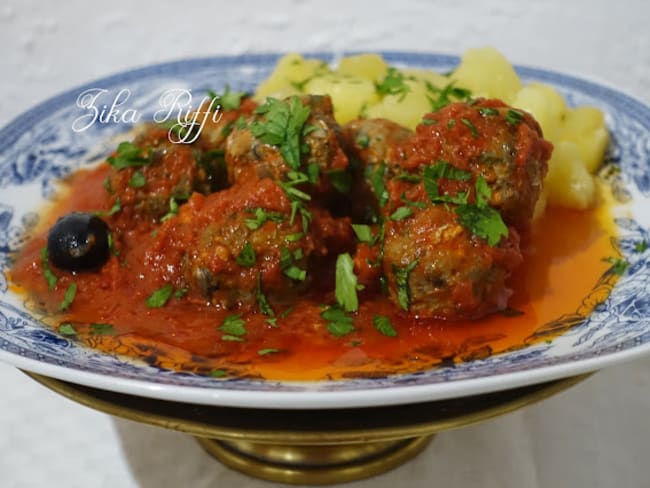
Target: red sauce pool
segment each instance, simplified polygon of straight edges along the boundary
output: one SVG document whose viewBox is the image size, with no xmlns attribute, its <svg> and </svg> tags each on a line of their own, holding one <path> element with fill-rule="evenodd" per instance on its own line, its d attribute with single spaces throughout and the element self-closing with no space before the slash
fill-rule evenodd
<svg viewBox="0 0 650 488">
<path fill-rule="evenodd" d="M 192 300 L 172 298 L 163 308 L 147 308 L 145 301 L 151 291 L 144 279 L 147 270 L 137 258 L 139 249 L 151 239 L 150 230 L 134 234 L 131 247 L 122 256 L 113 256 L 100 272 L 72 274 L 57 272 L 59 280 L 55 290 L 49 291 L 42 271 L 40 253 L 45 244 L 48 228 L 59 216 L 74 211 L 94 211 L 105 205 L 102 183 L 108 171 L 105 166 L 94 170 L 78 172 L 69 183 L 75 191 L 62 193 L 60 200 L 49 210 L 41 228 L 18 256 L 12 272 L 13 291 L 29 296 L 28 305 L 35 310 L 49 312 L 52 326 L 73 322 L 79 340 L 96 349 L 131 356 L 161 367 L 221 376 L 260 377 L 277 380 L 313 380 L 406 373 L 431 368 L 444 362 L 469 360 L 522 347 L 534 341 L 551 339 L 590 312 L 594 305 L 606 297 L 608 287 L 594 288 L 608 267 L 601 259 L 612 254 L 611 240 L 613 224 L 609 206 L 601 205 L 598 209 L 578 212 L 562 209 L 550 209 L 535 224 L 528 245 L 524 247 L 525 261 L 511 281 L 514 293 L 509 306 L 518 313 L 498 314 L 476 321 L 449 322 L 437 320 L 414 320 L 396 309 L 383 296 L 363 299 L 355 319 L 355 333 L 339 338 L 332 336 L 320 316 L 321 304 L 334 302 L 331 296 L 301 298 L 286 317 L 278 319 L 276 328 L 265 322 L 266 317 L 256 312 L 245 315 L 247 331 L 244 342 L 223 341 L 218 327 L 226 316 L 233 314 Z M 395 338 L 382 335 L 372 325 L 374 314 L 389 315 L 398 334 Z M 66 289 L 73 280 L 77 285 L 77 295 L 66 313 L 55 313 Z M 98 334 L 90 328 L 92 323 L 112 324 L 113 335 Z"/>
</svg>

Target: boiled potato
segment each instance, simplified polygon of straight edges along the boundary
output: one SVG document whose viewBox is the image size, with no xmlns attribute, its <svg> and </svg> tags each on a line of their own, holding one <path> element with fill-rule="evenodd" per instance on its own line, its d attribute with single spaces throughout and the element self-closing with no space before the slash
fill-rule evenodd
<svg viewBox="0 0 650 488">
<path fill-rule="evenodd" d="M 381 56 L 376 54 L 362 54 L 358 55 L 345 57 L 341 59 L 336 70 L 337 73 L 344 75 L 362 78 L 375 82 L 379 81 L 387 74 L 388 66 Z"/>
<path fill-rule="evenodd" d="M 368 79 L 357 77 L 334 74 L 316 77 L 305 85 L 305 92 L 313 94 L 329 94 L 333 102 L 335 118 L 339 124 L 344 124 L 359 117 L 362 110 L 377 103 L 379 98 L 375 90 L 374 83 Z"/>
<path fill-rule="evenodd" d="M 379 104 L 368 107 L 366 114 L 368 118 L 387 118 L 413 130 L 421 120 L 424 114 L 429 111 L 430 104 L 427 97 L 428 92 L 423 83 L 412 80 L 407 80 L 403 82 L 408 88 L 407 92 L 403 94 L 385 95 Z"/>
<path fill-rule="evenodd" d="M 326 73 L 330 71 L 326 63 L 320 60 L 314 59 L 305 59 L 299 54 L 294 53 L 283 56 L 278 62 L 275 69 L 269 77 L 258 86 L 255 97 L 256 100 L 261 101 L 270 96 L 281 98 L 292 94 L 301 93 L 299 87 L 312 77 L 318 74 Z"/>
<path fill-rule="evenodd" d="M 429 83 L 436 88 L 441 89 L 443 88 L 451 82 L 450 78 L 436 72 L 422 69 L 403 69 L 401 71 L 405 77 L 419 81 L 425 84 Z"/>
<path fill-rule="evenodd" d="M 582 160 L 586 168 L 590 173 L 594 174 L 598 169 L 602 163 L 609 141 L 609 133 L 606 128 L 604 116 L 602 111 L 594 107 L 586 106 L 568 110 L 560 129 L 560 139 L 564 141 L 576 142 L 580 151 Z"/>
<path fill-rule="evenodd" d="M 532 114 L 534 118 L 538 121 L 541 127 L 545 138 L 551 142 L 555 142 L 559 140 L 560 127 L 567 112 L 567 106 L 562 96 L 553 87 L 539 83 L 531 83 L 517 92 L 512 102 L 513 106 L 524 110 Z"/>
<path fill-rule="evenodd" d="M 492 47 L 468 49 L 462 56 L 460 66 L 449 76 L 456 81 L 458 86 L 470 89 L 475 96 L 484 96 L 501 99 L 507 103 L 511 103 L 515 95 L 521 88 L 521 82 L 513 67 L 502 54 Z"/>
<path fill-rule="evenodd" d="M 547 175 L 545 181 L 545 190 L 548 200 L 548 204 L 558 206 L 577 209 L 584 209 L 594 206 L 596 198 L 596 188 L 593 176 L 587 170 L 581 158 L 579 147 L 574 142 L 561 142 L 556 144 L 550 161 Z"/>
</svg>

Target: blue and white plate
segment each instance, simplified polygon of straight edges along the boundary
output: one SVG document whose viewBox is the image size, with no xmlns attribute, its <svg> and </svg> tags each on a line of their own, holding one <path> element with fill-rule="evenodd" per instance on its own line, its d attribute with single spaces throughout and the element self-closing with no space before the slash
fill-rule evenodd
<svg viewBox="0 0 650 488">
<path fill-rule="evenodd" d="M 73 131 L 89 123 L 88 110 L 76 106 L 81 93 L 97 88 L 107 90 L 96 101 L 109 104 L 124 89 L 121 109 L 132 108 L 146 121 L 160 108 L 159 98 L 165 90 L 187 88 L 198 94 L 209 88 L 221 89 L 227 84 L 239 90 L 254 91 L 256 84 L 271 72 L 279 55 L 250 55 L 185 60 L 142 68 L 104 78 L 52 98 L 18 117 L 0 131 L 0 359 L 17 367 L 64 380 L 108 390 L 161 399 L 213 405 L 274 408 L 335 408 L 401 404 L 463 396 L 511 388 L 588 372 L 650 353 L 650 250 L 635 252 L 635 243 L 650 240 L 650 108 L 616 90 L 573 77 L 537 69 L 517 68 L 524 82 L 536 80 L 553 85 L 568 99 L 570 105 L 592 105 L 603 109 L 613 139 L 608 157 L 620 166 L 619 187 L 631 197 L 630 216 L 617 219 L 620 237 L 619 248 L 630 265 L 607 300 L 596 308 L 589 318 L 549 344 L 543 342 L 514 352 L 423 372 L 382 378 L 300 383 L 242 379 L 222 380 L 163 370 L 79 346 L 56 334 L 25 309 L 21 298 L 9 292 L 7 273 L 13 252 L 20 248 L 26 232 L 38 221 L 38 210 L 53 196 L 56 180 L 108 153 L 114 145 L 113 137 L 128 130 L 128 124 L 118 119 L 94 124 L 84 131 Z M 458 63 L 457 57 L 427 54 L 383 53 L 390 64 L 447 71 Z M 317 56 L 331 61 L 331 53 Z"/>
</svg>

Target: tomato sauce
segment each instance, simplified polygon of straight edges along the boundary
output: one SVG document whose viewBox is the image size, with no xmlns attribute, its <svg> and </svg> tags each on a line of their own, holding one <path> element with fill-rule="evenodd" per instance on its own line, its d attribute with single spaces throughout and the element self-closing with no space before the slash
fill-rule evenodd
<svg viewBox="0 0 650 488">
<path fill-rule="evenodd" d="M 277 380 L 307 380 L 334 379 L 413 372 L 452 362 L 471 360 L 523 347 L 532 342 L 551 339 L 579 321 L 606 295 L 608 286 L 595 288 L 604 275 L 609 286 L 615 278 L 605 273 L 608 267 L 601 259 L 612 254 L 611 237 L 614 228 L 609 205 L 582 212 L 551 208 L 538 220 L 522 246 L 525 261 L 510 281 L 513 292 L 507 312 L 472 321 L 416 320 L 393 305 L 381 294 L 360 294 L 360 310 L 353 315 L 355 331 L 343 337 L 332 336 L 320 315 L 323 303 L 334 303 L 333 293 L 311 292 L 297 298 L 293 304 L 276 305 L 278 318 L 275 326 L 266 321 L 267 317 L 256 310 L 244 313 L 247 332 L 243 342 L 224 341 L 219 326 L 230 312 L 208 304 L 192 295 L 171 298 L 164 307 L 150 308 L 145 303 L 152 290 L 143 256 L 144 251 L 155 237 L 147 226 L 130 231 L 125 248 L 98 271 L 73 274 L 54 270 L 59 279 L 55 290 L 49 291 L 41 263 L 41 250 L 45 246 L 48 227 L 60 216 L 73 211 L 95 211 L 106 206 L 102 184 L 109 172 L 105 164 L 95 169 L 77 172 L 68 182 L 59 200 L 48 211 L 40 229 L 17 257 L 11 276 L 13 290 L 26 295 L 30 309 L 46 314 L 53 328 L 67 322 L 74 325 L 77 340 L 102 351 L 125 355 L 160 367 L 222 377 L 256 377 Z M 397 333 L 396 337 L 383 336 L 372 326 L 375 314 L 388 315 Z M 78 286 L 73 304 L 66 312 L 57 311 L 66 289 L 73 280 Z M 110 333 L 100 333 L 92 324 L 111 324 Z"/>
</svg>

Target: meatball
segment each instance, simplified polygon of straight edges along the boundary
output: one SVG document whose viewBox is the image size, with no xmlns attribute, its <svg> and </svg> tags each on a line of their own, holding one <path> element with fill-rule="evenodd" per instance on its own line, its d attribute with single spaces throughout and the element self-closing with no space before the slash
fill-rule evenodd
<svg viewBox="0 0 650 488">
<path fill-rule="evenodd" d="M 241 117 L 245 119 L 251 116 L 257 105 L 251 98 L 245 97 L 241 101 L 239 108 L 230 110 L 220 109 L 220 114 L 216 118 L 209 116 L 204 120 L 200 135 L 196 142 L 196 146 L 202 150 L 213 151 L 221 151 L 225 150 L 227 137 L 234 129 L 237 122 Z"/>
<path fill-rule="evenodd" d="M 508 238 L 503 238 L 497 246 L 492 247 L 484 240 L 473 235 L 459 224 L 452 209 L 440 205 L 416 210 L 412 217 L 398 221 L 387 221 L 384 246 L 383 268 L 387 281 L 390 300 L 397 306 L 419 317 L 432 317 L 449 319 L 476 318 L 506 307 L 511 292 L 506 286 L 506 281 L 512 270 L 523 261 L 519 248 L 519 236 L 515 229 L 509 228 Z"/>
<path fill-rule="evenodd" d="M 310 184 L 305 185 L 305 191 L 314 196 L 331 194 L 338 185 L 331 176 L 333 172 L 346 174 L 348 166 L 348 160 L 339 142 L 340 128 L 334 119 L 331 99 L 327 96 L 306 95 L 301 98 L 301 103 L 311 109 L 299 136 L 300 156 L 300 170 L 310 175 Z M 234 128 L 226 142 L 226 157 L 229 179 L 232 184 L 254 178 L 269 178 L 279 181 L 284 181 L 293 169 L 287 162 L 278 145 L 267 144 L 255 137 L 251 129 L 251 124 L 267 122 L 267 114 L 261 113 L 247 120 L 245 126 Z M 288 100 L 282 103 L 289 104 Z"/>
<path fill-rule="evenodd" d="M 455 167 L 472 173 L 475 180 L 480 175 L 485 179 L 491 190 L 490 205 L 499 210 L 506 222 L 520 229 L 526 228 L 533 214 L 535 204 L 540 194 L 544 177 L 547 171 L 547 163 L 552 151 L 552 145 L 543 139 L 541 127 L 528 113 L 511 108 L 498 100 L 480 100 L 470 103 L 453 103 L 437 112 L 425 115 L 423 122 L 416 129 L 416 135 L 411 144 L 409 157 L 403 164 L 404 168 L 413 171 L 440 161 L 448 162 Z"/>
<path fill-rule="evenodd" d="M 401 145 L 410 141 L 414 134 L 411 130 L 387 119 L 361 119 L 347 123 L 342 129 L 344 147 L 351 159 L 352 185 L 352 191 L 351 214 L 354 220 L 360 222 L 374 222 L 381 213 L 381 208 L 385 203 L 382 195 L 376 195 L 384 181 L 400 173 L 400 163 L 406 157 Z"/>
<path fill-rule="evenodd" d="M 109 160 L 113 167 L 106 181 L 105 186 L 113 203 L 119 201 L 126 218 L 135 218 L 152 221 L 160 218 L 169 212 L 171 199 L 184 202 L 193 192 L 208 193 L 224 187 L 225 173 L 223 157 L 217 154 L 202 153 L 196 150 L 192 145 L 171 143 L 168 138 L 168 129 L 159 125 L 151 125 L 131 143 L 121 147 Z"/>
<path fill-rule="evenodd" d="M 153 246 L 147 254 L 147 263 L 161 274 L 164 281 L 173 283 L 178 287 L 187 287 L 211 301 L 227 308 L 255 304 L 261 290 L 270 297 L 279 299 L 310 282 L 309 266 L 314 259 L 327 255 L 331 248 L 350 240 L 349 225 L 338 225 L 324 210 L 314 210 L 310 229 L 306 233 L 299 218 L 291 219 L 291 204 L 283 189 L 269 178 L 241 183 L 223 191 L 206 196 L 195 194 L 181 208 L 178 215 L 163 223 Z"/>
</svg>

